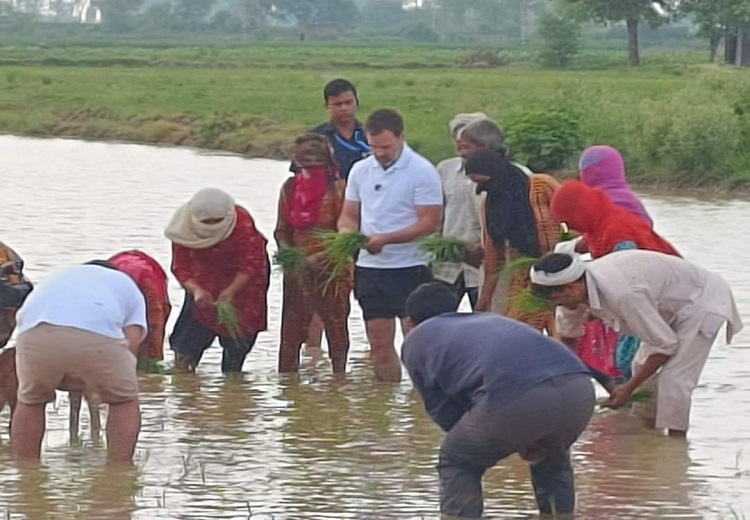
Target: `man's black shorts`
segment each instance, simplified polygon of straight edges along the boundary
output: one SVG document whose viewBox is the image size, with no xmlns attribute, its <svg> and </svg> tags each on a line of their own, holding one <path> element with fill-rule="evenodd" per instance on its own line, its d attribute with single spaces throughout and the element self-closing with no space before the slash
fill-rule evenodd
<svg viewBox="0 0 750 520">
<path fill-rule="evenodd" d="M 415 266 L 406 268 L 388 269 L 356 267 L 355 272 L 355 284 L 354 293 L 362 309 L 365 320 L 384 318 L 404 317 L 404 309 L 407 298 L 421 284 L 430 282 L 433 278 L 431 271 L 427 266 Z"/>
</svg>

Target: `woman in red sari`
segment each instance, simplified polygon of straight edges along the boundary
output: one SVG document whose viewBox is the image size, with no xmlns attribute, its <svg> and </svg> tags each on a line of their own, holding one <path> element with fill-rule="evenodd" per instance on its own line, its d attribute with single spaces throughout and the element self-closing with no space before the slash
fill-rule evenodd
<svg viewBox="0 0 750 520">
<path fill-rule="evenodd" d="M 620 250 L 639 249 L 680 256 L 674 246 L 657 234 L 652 228 L 650 223 L 641 216 L 616 205 L 602 189 L 592 187 L 579 180 L 572 180 L 564 183 L 553 196 L 550 207 L 552 214 L 558 221 L 566 223 L 571 229 L 581 234 L 588 250 L 594 259 Z M 604 354 L 613 357 L 619 374 L 615 374 L 615 378 L 629 379 L 631 375 L 631 365 L 640 343 L 639 339 L 632 336 L 619 336 L 614 354 L 609 348 L 604 348 Z M 591 322 L 588 341 L 596 341 L 609 342 L 606 336 L 616 336 L 615 332 L 608 330 L 602 323 Z M 609 382 L 603 385 L 611 390 L 613 384 Z M 602 372 L 601 367 L 591 367 Z M 586 347 L 579 342 L 579 349 Z"/>
<path fill-rule="evenodd" d="M 144 296 L 146 303 L 149 330 L 139 349 L 139 360 L 161 361 L 164 357 L 164 344 L 166 324 L 171 310 L 167 289 L 167 275 L 157 261 L 147 254 L 137 250 L 132 250 L 118 253 L 107 260 L 121 271 L 127 274 L 134 280 Z"/>
<path fill-rule="evenodd" d="M 164 233 L 173 243 L 172 271 L 185 290 L 185 301 L 170 339 L 171 348 L 175 351 L 175 366 L 180 370 L 195 371 L 203 353 L 217 336 L 223 349 L 221 369 L 223 373 L 240 372 L 246 356 L 254 345 L 258 333 L 267 328 L 267 293 L 270 276 L 269 262 L 266 250 L 267 239 L 257 230 L 253 219 L 246 209 L 234 203 L 233 198 L 219 189 L 207 188 L 195 194 L 191 200 L 177 211 Z M 217 305 L 221 301 L 229 302 L 237 312 L 239 330 L 232 330 L 219 321 Z"/>
<path fill-rule="evenodd" d="M 284 273 L 281 339 L 278 372 L 297 372 L 299 368 L 299 355 L 302 343 L 306 341 L 309 325 L 316 312 L 324 323 L 333 373 L 345 373 L 349 346 L 348 321 L 352 283 L 352 274 L 350 270 L 326 287 L 330 272 L 321 262 L 324 258 L 323 243 L 315 237 L 315 232 L 321 230 L 336 231 L 338 218 L 344 201 L 345 181 L 338 178 L 338 171 L 327 138 L 316 134 L 308 134 L 296 140 L 294 152 L 295 162 L 301 169 L 283 184 L 280 195 L 277 225 L 274 235 L 279 247 L 293 247 L 302 249 L 307 259 L 307 265 L 303 273 Z"/>
</svg>

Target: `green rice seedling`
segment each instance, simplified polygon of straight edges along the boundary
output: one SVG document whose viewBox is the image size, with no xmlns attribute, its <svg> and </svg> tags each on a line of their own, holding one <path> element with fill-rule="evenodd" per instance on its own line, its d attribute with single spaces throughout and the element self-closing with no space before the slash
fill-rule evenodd
<svg viewBox="0 0 750 520">
<path fill-rule="evenodd" d="M 238 314 L 236 309 L 232 303 L 226 300 L 219 300 L 216 306 L 217 308 L 218 318 L 219 324 L 227 329 L 232 338 L 238 338 L 240 335 L 240 331 Z"/>
<path fill-rule="evenodd" d="M 290 246 L 281 246 L 274 255 L 273 259 L 273 263 L 279 266 L 285 274 L 299 274 L 303 272 L 307 266 L 305 254 L 301 248 Z"/>
<path fill-rule="evenodd" d="M 360 233 L 355 232 L 349 233 L 340 233 L 333 231 L 320 231 L 315 234 L 315 238 L 319 239 L 323 243 L 326 256 L 326 268 L 330 270 L 330 274 L 323 287 L 323 294 L 327 292 L 328 287 L 344 274 L 354 255 L 367 244 L 367 237 Z"/>
<path fill-rule="evenodd" d="M 463 241 L 453 237 L 431 236 L 423 239 L 419 241 L 419 248 L 432 256 L 432 263 L 438 266 L 445 263 L 459 263 L 465 260 L 468 251 L 466 245 Z"/>
<path fill-rule="evenodd" d="M 640 389 L 632 394 L 630 400 L 634 402 L 647 402 L 655 400 L 656 395 L 655 391 L 650 389 Z"/>
<path fill-rule="evenodd" d="M 559 241 L 562 242 L 571 240 L 577 237 L 572 233 L 566 223 L 561 223 L 560 225 L 561 231 Z"/>
<path fill-rule="evenodd" d="M 527 287 L 522 289 L 515 294 L 509 297 L 509 302 L 510 306 L 517 308 L 524 314 L 532 314 L 551 310 L 552 306 L 549 301 L 533 294 L 530 288 Z"/>
<path fill-rule="evenodd" d="M 165 374 L 165 371 L 162 365 L 159 364 L 159 362 L 153 359 L 139 357 L 137 363 L 137 371 L 141 373 L 150 374 Z"/>
<path fill-rule="evenodd" d="M 539 258 L 527 257 L 523 256 L 505 264 L 501 269 L 499 274 L 509 278 L 518 271 L 522 270 L 528 273 L 534 265 L 539 262 Z"/>
</svg>

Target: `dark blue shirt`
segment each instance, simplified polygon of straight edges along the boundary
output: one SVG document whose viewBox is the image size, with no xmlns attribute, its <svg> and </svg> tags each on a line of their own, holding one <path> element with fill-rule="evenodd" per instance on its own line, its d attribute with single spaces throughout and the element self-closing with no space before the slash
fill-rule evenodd
<svg viewBox="0 0 750 520">
<path fill-rule="evenodd" d="M 522 323 L 489 313 L 446 313 L 427 320 L 416 327 L 407 337 L 402 348 L 402 360 L 423 400 L 428 413 L 443 430 L 448 431 L 474 405 L 501 407 L 534 386 L 556 376 L 580 373 L 589 375 L 589 370 L 567 347 Z"/>
<path fill-rule="evenodd" d="M 359 122 L 355 122 L 355 129 L 351 140 L 346 139 L 339 134 L 332 122 L 329 121 L 314 128 L 311 132 L 324 135 L 332 145 L 334 152 L 334 157 L 340 169 L 340 175 L 342 179 L 346 180 L 353 164 L 358 161 L 366 157 L 370 154 L 370 148 L 363 128 Z M 295 173 L 297 169 L 293 162 L 289 170 Z"/>
</svg>

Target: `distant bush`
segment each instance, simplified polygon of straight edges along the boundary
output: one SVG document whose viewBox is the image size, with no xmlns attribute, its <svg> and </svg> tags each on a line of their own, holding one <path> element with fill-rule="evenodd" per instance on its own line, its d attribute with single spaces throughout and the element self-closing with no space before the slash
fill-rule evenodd
<svg viewBox="0 0 750 520">
<path fill-rule="evenodd" d="M 418 22 L 418 23 L 407 25 L 402 30 L 402 36 L 409 41 L 425 43 L 439 41 L 440 35 L 436 32 L 427 24 L 423 22 Z"/>
<path fill-rule="evenodd" d="M 747 163 L 750 140 L 750 104 L 747 100 L 750 89 L 746 79 L 733 73 L 711 71 L 703 75 L 688 87 L 661 101 L 644 101 L 639 106 L 636 126 L 633 130 L 634 151 L 642 162 L 646 178 L 650 174 L 668 178 L 672 183 L 694 185 L 734 177 L 739 164 Z"/>
<path fill-rule="evenodd" d="M 579 52 L 581 47 L 581 29 L 579 23 L 552 11 L 546 11 L 539 16 L 537 23 L 537 35 L 541 43 L 537 59 L 542 66 L 552 68 L 565 68 L 570 64 Z"/>
<path fill-rule="evenodd" d="M 514 117 L 508 117 L 504 122 L 504 129 L 513 159 L 527 165 L 532 171 L 541 172 L 563 169 L 569 160 L 582 150 L 584 141 L 579 116 L 575 111 L 562 107 L 547 107 L 528 111 Z"/>
<path fill-rule="evenodd" d="M 646 102 L 642 105 L 641 120 L 635 136 L 637 149 L 646 165 L 650 165 L 660 171 L 669 172 L 672 181 L 678 184 L 699 184 L 724 177 L 733 166 L 740 141 L 739 122 L 728 105 L 712 102 L 698 102 L 692 98 L 688 106 L 686 96 L 677 96 L 665 102 Z"/>
<path fill-rule="evenodd" d="M 509 62 L 508 56 L 498 51 L 488 50 L 484 49 L 470 52 L 460 58 L 459 65 L 465 67 L 482 67 L 489 68 L 506 66 Z"/>
</svg>

